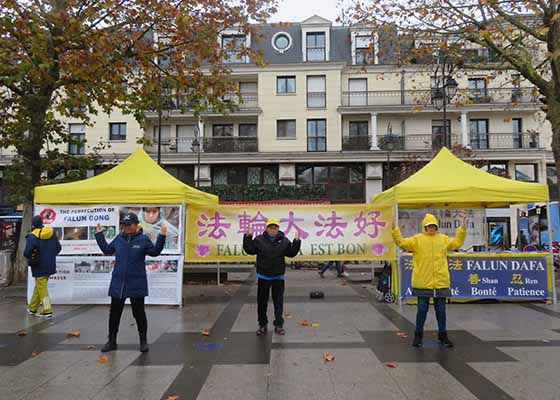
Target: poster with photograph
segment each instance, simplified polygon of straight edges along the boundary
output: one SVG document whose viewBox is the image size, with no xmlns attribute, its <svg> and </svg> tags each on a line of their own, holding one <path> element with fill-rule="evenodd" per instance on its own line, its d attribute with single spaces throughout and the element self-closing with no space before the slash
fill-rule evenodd
<svg viewBox="0 0 560 400">
<path fill-rule="evenodd" d="M 112 272 L 115 265 L 114 257 L 107 257 L 85 256 L 81 257 L 67 256 L 59 256 L 57 260 L 57 273 L 49 278 L 48 289 L 52 304 L 110 304 L 108 293 Z M 179 256 L 146 257 L 146 269 L 149 295 L 146 299 L 146 304 L 175 305 L 180 305 L 182 298 L 182 273 L 183 257 Z M 30 302 L 35 282 L 29 269 L 27 298 Z"/>
<path fill-rule="evenodd" d="M 20 229 L 22 220 L 21 216 L 2 216 L 0 219 L 0 250 L 6 250 L 15 252 L 18 246 Z"/>
<path fill-rule="evenodd" d="M 125 213 L 132 212 L 136 213 L 144 233 L 155 243 L 160 230 L 164 224 L 167 228 L 167 236 L 165 246 L 162 254 L 183 254 L 183 235 L 184 213 L 182 205 L 79 205 L 56 205 L 36 204 L 34 213 L 42 216 L 45 226 L 52 226 L 55 233 L 61 242 L 62 248 L 61 255 L 89 255 L 102 254 L 95 240 L 95 232 L 97 224 L 101 225 L 104 229 L 106 239 L 109 244 L 120 232 L 119 220 Z"/>
</svg>

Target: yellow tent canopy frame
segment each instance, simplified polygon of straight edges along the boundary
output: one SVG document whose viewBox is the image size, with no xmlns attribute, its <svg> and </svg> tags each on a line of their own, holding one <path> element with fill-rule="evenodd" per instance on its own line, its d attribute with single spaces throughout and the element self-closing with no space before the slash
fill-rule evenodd
<svg viewBox="0 0 560 400">
<path fill-rule="evenodd" d="M 142 148 L 138 148 L 129 157 L 113 168 L 101 174 L 85 180 L 69 183 L 41 186 L 35 188 L 35 204 L 42 204 L 178 204 L 188 204 L 205 205 L 218 203 L 218 197 L 193 188 L 183 183 L 168 173 L 153 160 Z"/>
<path fill-rule="evenodd" d="M 515 204 L 549 201 L 549 194 L 547 185 L 538 183 L 530 183 L 517 181 L 497 176 L 481 170 L 459 159 L 444 147 L 430 162 L 416 173 L 400 183 L 387 190 L 372 197 L 370 202 L 383 204 L 390 203 L 395 203 L 404 208 L 439 207 L 461 208 L 466 207 L 500 207 Z"/>
</svg>

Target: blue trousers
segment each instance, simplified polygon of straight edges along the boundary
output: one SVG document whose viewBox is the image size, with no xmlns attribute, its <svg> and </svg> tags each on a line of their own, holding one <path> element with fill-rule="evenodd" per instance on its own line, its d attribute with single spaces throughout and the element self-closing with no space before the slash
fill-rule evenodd
<svg viewBox="0 0 560 400">
<path fill-rule="evenodd" d="M 422 334 L 424 330 L 424 326 L 427 316 L 429 309 L 429 303 L 430 297 L 423 296 L 419 296 L 418 299 L 417 309 L 416 326 L 416 332 Z M 434 306 L 436 314 L 436 318 L 438 323 L 438 330 L 440 334 L 446 333 L 446 298 L 442 297 L 434 297 Z"/>
</svg>

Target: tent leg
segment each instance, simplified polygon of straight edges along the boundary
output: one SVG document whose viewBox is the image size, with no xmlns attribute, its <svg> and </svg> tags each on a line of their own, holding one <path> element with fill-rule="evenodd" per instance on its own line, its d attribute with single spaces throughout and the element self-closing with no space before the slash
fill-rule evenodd
<svg viewBox="0 0 560 400">
<path fill-rule="evenodd" d="M 551 224 L 551 203 L 547 203 L 547 219 L 548 237 L 549 243 L 548 243 L 551 260 L 551 270 L 552 280 L 553 300 L 553 304 L 557 304 L 557 296 L 556 283 L 555 274 L 554 259 L 553 246 L 552 244 L 553 242 Z"/>
<path fill-rule="evenodd" d="M 397 297 L 396 295 L 397 302 L 401 307 L 402 305 L 401 283 L 402 277 L 402 272 L 400 266 L 400 249 L 396 247 L 396 260 L 397 276 L 397 280 L 396 284 L 397 288 Z M 395 226 L 398 226 L 399 218 L 398 219 L 399 210 L 398 205 L 396 202 L 394 205 L 394 222 Z"/>
<path fill-rule="evenodd" d="M 217 286 L 220 286 L 221 285 L 220 280 L 220 262 L 218 262 L 217 265 Z"/>
</svg>

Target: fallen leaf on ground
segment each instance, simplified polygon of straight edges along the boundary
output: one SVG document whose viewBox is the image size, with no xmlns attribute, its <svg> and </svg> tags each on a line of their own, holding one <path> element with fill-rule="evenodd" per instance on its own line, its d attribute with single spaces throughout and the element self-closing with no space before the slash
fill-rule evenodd
<svg viewBox="0 0 560 400">
<path fill-rule="evenodd" d="M 39 355 L 41 353 L 37 352 L 32 352 L 31 355 L 33 357 L 35 357 Z"/>
<path fill-rule="evenodd" d="M 27 331 L 23 330 L 19 331 L 15 334 L 18 336 L 27 336 Z"/>
<path fill-rule="evenodd" d="M 180 400 L 180 397 L 177 395 L 170 395 L 172 396 L 168 396 L 165 400 Z"/>
<path fill-rule="evenodd" d="M 94 345 L 91 345 L 87 346 L 87 349 L 95 349 L 95 346 Z"/>
<path fill-rule="evenodd" d="M 321 326 L 320 325 L 319 323 L 312 323 L 311 326 L 316 328 L 317 327 Z"/>
<path fill-rule="evenodd" d="M 210 336 L 210 331 L 208 329 L 204 329 L 202 332 L 202 335 L 206 336 Z"/>
<path fill-rule="evenodd" d="M 407 338 L 408 336 L 408 334 L 404 332 L 397 332 L 396 335 L 402 338 Z"/>
<path fill-rule="evenodd" d="M 298 323 L 302 326 L 309 326 L 309 322 L 307 320 L 303 320 Z"/>
<path fill-rule="evenodd" d="M 105 364 L 109 362 L 109 358 L 106 356 L 100 356 L 98 360 L 100 364 Z"/>
<path fill-rule="evenodd" d="M 384 364 L 386 365 L 386 366 L 390 368 L 397 368 L 399 364 L 396 362 L 388 362 Z"/>
<path fill-rule="evenodd" d="M 76 330 L 68 332 L 66 336 L 68 337 L 66 338 L 76 337 L 80 337 L 80 332 L 79 330 Z"/>
<path fill-rule="evenodd" d="M 325 353 L 327 354 L 324 354 L 324 361 L 329 362 L 333 361 L 335 358 L 335 356 L 329 353 Z"/>
<path fill-rule="evenodd" d="M 284 316 L 286 319 L 291 319 L 292 317 L 293 316 L 289 313 L 285 313 Z"/>
</svg>

